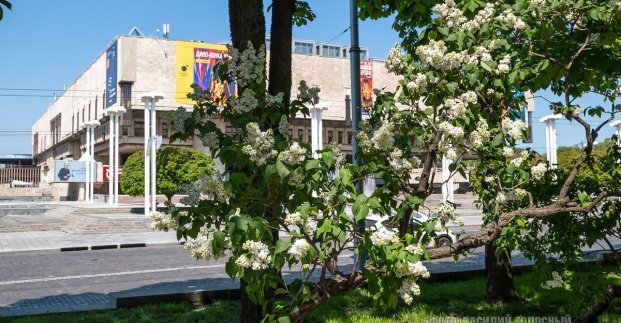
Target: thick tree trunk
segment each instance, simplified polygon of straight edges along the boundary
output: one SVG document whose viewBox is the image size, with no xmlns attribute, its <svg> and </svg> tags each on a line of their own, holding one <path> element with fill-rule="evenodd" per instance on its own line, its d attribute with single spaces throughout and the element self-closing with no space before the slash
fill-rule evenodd
<svg viewBox="0 0 621 323">
<path fill-rule="evenodd" d="M 265 19 L 263 11 L 263 0 L 229 0 L 229 20 L 231 32 L 232 45 L 241 52 L 248 47 L 248 42 L 252 43 L 252 46 L 256 49 L 265 44 Z M 241 293 L 241 322 L 250 323 L 260 322 L 262 318 L 262 307 L 253 303 L 248 296 L 246 292 L 246 282 L 242 279 L 240 283 Z"/>
<path fill-rule="evenodd" d="M 284 103 L 287 108 L 289 104 L 292 85 L 292 35 L 293 15 L 295 8 L 295 0 L 274 0 L 272 7 L 272 17 L 270 35 L 270 51 L 269 74 L 269 82 L 268 91 L 271 95 L 275 95 L 281 92 L 284 94 Z"/>
<path fill-rule="evenodd" d="M 487 280 L 486 281 L 486 293 L 488 301 L 501 304 L 506 304 L 519 299 L 513 282 L 512 263 L 511 255 L 509 250 L 506 250 L 497 257 L 496 252 L 497 248 L 494 242 L 485 245 L 485 260 Z"/>
</svg>

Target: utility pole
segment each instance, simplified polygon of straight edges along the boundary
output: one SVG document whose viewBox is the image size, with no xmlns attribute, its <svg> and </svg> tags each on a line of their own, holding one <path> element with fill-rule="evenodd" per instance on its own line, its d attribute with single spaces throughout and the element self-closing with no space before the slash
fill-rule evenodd
<svg viewBox="0 0 621 323">
<path fill-rule="evenodd" d="M 354 0 L 350 0 L 350 24 L 351 42 L 350 51 L 351 89 L 352 126 L 352 155 L 353 163 L 357 165 L 362 165 L 362 157 L 359 151 L 359 145 L 356 136 L 359 129 L 359 125 L 361 121 L 361 100 L 360 77 L 360 53 L 358 27 L 358 11 Z M 356 230 L 360 236 L 364 235 L 366 230 L 365 225 L 365 220 L 356 222 Z M 366 260 L 366 255 L 361 253 L 357 262 L 356 270 L 362 271 Z M 356 190 L 357 194 L 363 194 L 363 180 L 356 181 Z M 359 244 L 356 239 L 355 244 Z M 356 214 L 353 215 L 355 219 Z"/>
</svg>

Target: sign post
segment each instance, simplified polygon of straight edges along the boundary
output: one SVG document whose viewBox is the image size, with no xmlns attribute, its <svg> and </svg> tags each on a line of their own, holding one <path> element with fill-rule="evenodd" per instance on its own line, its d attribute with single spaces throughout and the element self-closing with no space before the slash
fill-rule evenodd
<svg viewBox="0 0 621 323">
<path fill-rule="evenodd" d="M 539 121 L 542 123 L 546 123 L 546 154 L 550 169 L 557 169 L 557 131 L 555 125 L 556 120 L 560 119 L 561 115 L 556 114 L 542 117 Z"/>
<path fill-rule="evenodd" d="M 142 96 L 142 100 L 145 104 L 144 117 L 144 124 L 145 130 L 144 139 L 145 141 L 144 174 L 145 181 L 144 190 L 145 195 L 144 206 L 145 217 L 149 215 L 156 210 L 156 151 L 161 144 L 161 138 L 157 134 L 156 122 L 157 118 L 156 113 L 156 102 L 159 100 L 164 98 L 164 95 L 158 92 L 152 92 Z"/>
</svg>

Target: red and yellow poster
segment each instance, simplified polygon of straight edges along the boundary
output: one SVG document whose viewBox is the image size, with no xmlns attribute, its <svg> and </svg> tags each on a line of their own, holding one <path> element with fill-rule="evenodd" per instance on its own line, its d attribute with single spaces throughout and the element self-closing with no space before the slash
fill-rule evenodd
<svg viewBox="0 0 621 323">
<path fill-rule="evenodd" d="M 225 104 L 227 98 L 235 94 L 235 84 L 219 80 L 215 74 L 214 67 L 223 62 L 225 57 L 228 57 L 228 50 L 226 46 L 222 45 L 206 44 L 191 42 L 178 41 L 176 44 L 176 103 L 183 103 L 191 104 L 195 103 L 184 95 L 192 92 L 191 84 L 198 84 L 202 89 L 211 91 L 215 101 Z"/>
<path fill-rule="evenodd" d="M 373 64 L 371 60 L 362 60 L 360 65 L 361 87 L 361 106 L 363 110 L 363 113 L 368 113 L 372 110 L 373 104 Z"/>
</svg>

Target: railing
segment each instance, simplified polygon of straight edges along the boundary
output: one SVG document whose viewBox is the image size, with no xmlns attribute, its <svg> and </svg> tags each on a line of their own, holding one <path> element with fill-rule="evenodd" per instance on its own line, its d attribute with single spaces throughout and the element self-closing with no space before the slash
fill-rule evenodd
<svg viewBox="0 0 621 323">
<path fill-rule="evenodd" d="M 35 187 L 39 185 L 40 180 L 40 176 L 41 172 L 40 167 L 34 166 L 16 166 L 10 165 L 5 168 L 0 168 L 0 184 L 9 184 L 13 181 L 18 181 L 32 183 Z"/>
</svg>

